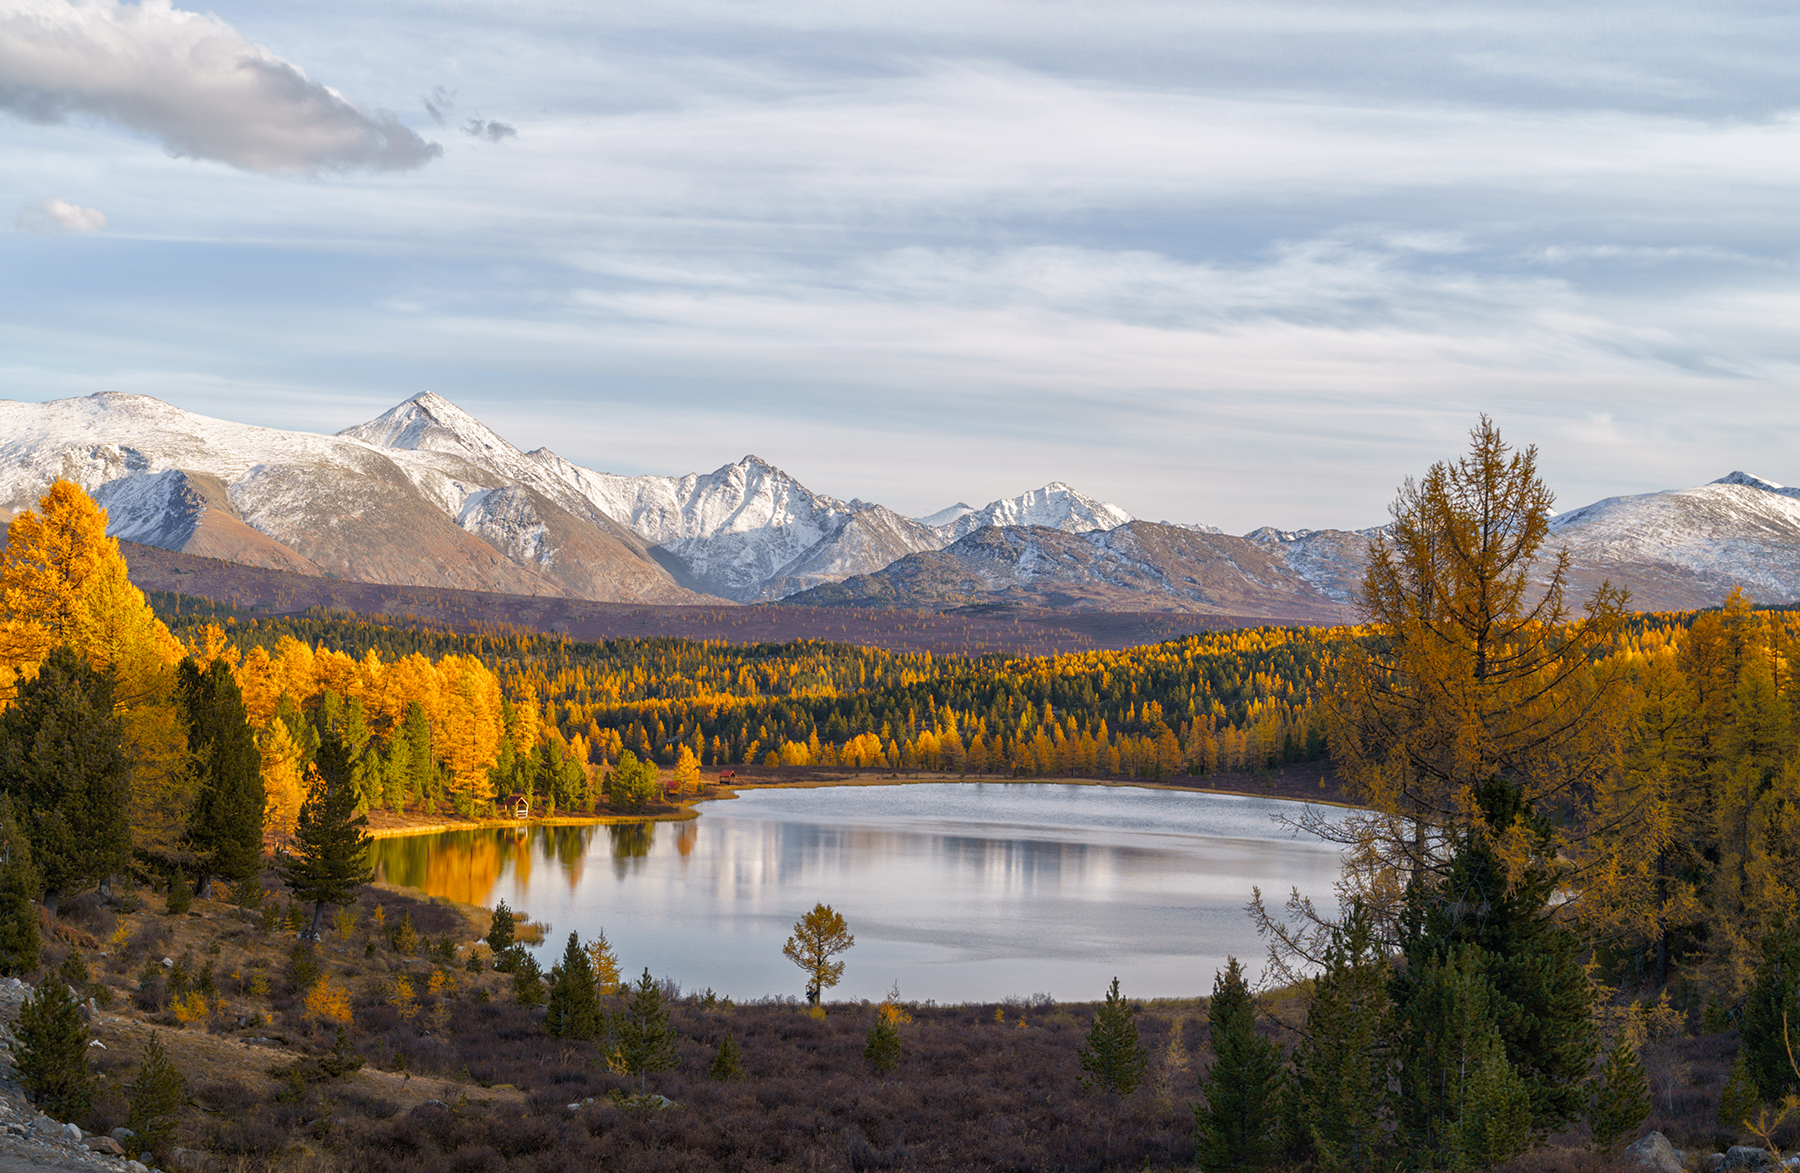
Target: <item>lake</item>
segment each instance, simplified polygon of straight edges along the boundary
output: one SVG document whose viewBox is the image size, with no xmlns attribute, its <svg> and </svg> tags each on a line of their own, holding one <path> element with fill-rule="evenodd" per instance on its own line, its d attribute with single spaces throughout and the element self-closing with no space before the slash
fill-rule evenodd
<svg viewBox="0 0 1800 1173">
<path fill-rule="evenodd" d="M 1282 827 L 1273 816 L 1298 814 L 1298 805 L 1266 799 L 1142 788 L 1027 783 L 971 782 L 744 791 L 737 799 L 702 802 L 698 819 L 677 823 L 486 829 L 378 840 L 373 849 L 379 879 L 486 906 L 502 899 L 553 928 L 537 955 L 547 970 L 574 929 L 585 940 L 603 928 L 628 976 L 642 971 L 739 999 L 804 993 L 803 975 L 781 952 L 795 921 L 820 900 L 844 915 L 855 938 L 841 984 L 826 997 L 881 999 L 896 983 L 905 1000 L 990 1001 L 1042 992 L 1066 1001 L 1098 1000 L 1115 974 L 1131 998 L 1210 994 L 1214 973 L 1231 953 L 1259 973 L 1266 953 L 1243 909 L 1255 884 L 1276 904 L 1295 886 L 1329 905 L 1340 862 L 1337 849 Z"/>
</svg>

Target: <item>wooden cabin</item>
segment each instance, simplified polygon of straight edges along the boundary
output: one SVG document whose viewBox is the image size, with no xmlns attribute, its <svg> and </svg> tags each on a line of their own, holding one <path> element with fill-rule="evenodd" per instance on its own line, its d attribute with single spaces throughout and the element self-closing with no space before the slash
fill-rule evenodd
<svg viewBox="0 0 1800 1173">
<path fill-rule="evenodd" d="M 531 810 L 530 795 L 521 793 L 516 793 L 508 796 L 497 803 L 503 816 L 521 819 L 530 818 Z"/>
</svg>

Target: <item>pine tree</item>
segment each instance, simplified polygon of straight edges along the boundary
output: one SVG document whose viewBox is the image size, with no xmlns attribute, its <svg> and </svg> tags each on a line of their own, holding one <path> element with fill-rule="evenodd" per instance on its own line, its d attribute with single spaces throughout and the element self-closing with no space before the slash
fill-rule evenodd
<svg viewBox="0 0 1800 1173">
<path fill-rule="evenodd" d="M 1279 1046 L 1255 1034 L 1255 1005 L 1236 958 L 1228 958 L 1227 969 L 1217 974 L 1208 1012 L 1215 1061 L 1203 1075 L 1202 1101 L 1194 1106 L 1196 1156 L 1200 1165 L 1210 1173 L 1252 1169 L 1268 1164 L 1274 1153 L 1281 1071 Z"/>
<path fill-rule="evenodd" d="M 1509 1062 L 1497 1032 L 1490 1032 L 1478 1052 L 1464 1083 L 1464 1097 L 1459 1115 L 1451 1131 L 1453 1162 L 1456 1168 L 1491 1168 L 1527 1151 L 1532 1140 L 1532 1108 L 1529 1094 L 1516 1068 Z"/>
<path fill-rule="evenodd" d="M 19 1043 L 15 1060 L 19 1080 L 40 1110 L 62 1121 L 85 1114 L 91 1106 L 96 1084 L 88 1065 L 88 1034 L 77 1003 L 58 974 L 44 977 L 23 1004 L 14 1030 Z"/>
<path fill-rule="evenodd" d="M 1601 1152 L 1610 1152 L 1621 1139 L 1635 1132 L 1649 1114 L 1651 1107 L 1647 1074 L 1640 1059 L 1634 1038 L 1638 1025 L 1635 1006 L 1632 1021 L 1618 1032 L 1608 1052 L 1590 1123 L 1594 1146 Z"/>
<path fill-rule="evenodd" d="M 153 1031 L 146 1045 L 132 1086 L 126 1127 L 136 1134 L 141 1147 L 160 1156 L 167 1156 L 173 1136 L 176 1115 L 186 1101 L 187 1085 L 186 1077 L 169 1059 L 157 1033 Z"/>
<path fill-rule="evenodd" d="M 732 1031 L 728 1030 L 720 1043 L 709 1069 L 709 1075 L 714 1081 L 725 1082 L 743 1078 L 740 1051 Z"/>
<path fill-rule="evenodd" d="M 1462 1144 L 1457 1128 L 1464 1115 L 1469 1081 L 1500 1035 L 1496 1017 L 1498 999 L 1488 978 L 1489 955 L 1475 945 L 1464 943 L 1442 951 L 1422 950 L 1409 958 L 1407 970 L 1394 979 L 1398 1082 L 1397 1108 L 1398 1142 L 1419 1151 L 1424 1159 L 1454 1164 Z"/>
<path fill-rule="evenodd" d="M 615 1059 L 626 1075 L 635 1073 L 640 1077 L 640 1091 L 647 1089 L 647 1074 L 652 1071 L 668 1070 L 676 1065 L 675 1034 L 670 1025 L 668 1012 L 662 1003 L 661 992 L 646 967 L 615 1022 Z"/>
<path fill-rule="evenodd" d="M 500 900 L 493 911 L 488 932 L 484 938 L 497 958 L 511 949 L 516 939 L 516 924 L 515 915 L 505 900 Z"/>
<path fill-rule="evenodd" d="M 879 1013 L 867 1036 L 863 1057 L 872 1069 L 879 1073 L 888 1073 L 897 1068 L 902 1053 L 903 1043 L 896 1024 L 888 1015 Z"/>
<path fill-rule="evenodd" d="M 41 888 L 28 841 L 15 818 L 10 797 L 0 793 L 0 976 L 26 974 L 36 969 L 40 951 L 40 939 L 37 910 L 34 901 Z"/>
<path fill-rule="evenodd" d="M 1758 1092 L 1756 1080 L 1750 1069 L 1747 1049 L 1740 1046 L 1729 1075 L 1720 1092 L 1716 1119 L 1722 1132 L 1733 1137 L 1741 1136 L 1750 1130 L 1753 1122 L 1763 1102 Z"/>
<path fill-rule="evenodd" d="M 172 916 L 186 915 L 192 907 L 193 891 L 187 879 L 186 874 L 179 866 L 172 870 L 169 878 L 165 911 Z"/>
<path fill-rule="evenodd" d="M 1762 959 L 1754 984 L 1744 1002 L 1740 1022 L 1742 1038 L 1740 1054 L 1755 1085 L 1760 1102 L 1773 1104 L 1797 1089 L 1797 1078 L 1789 1054 L 1789 1039 L 1793 1040 L 1796 1052 L 1800 1054 L 1800 927 L 1781 919 L 1763 940 Z"/>
<path fill-rule="evenodd" d="M 315 763 L 317 777 L 300 812 L 296 833 L 297 852 L 277 865 L 283 881 L 299 900 L 314 903 L 308 938 L 316 939 L 326 905 L 347 905 L 374 875 L 367 862 L 367 817 L 355 813 L 358 796 L 353 782 L 349 748 L 334 730 L 323 731 Z"/>
<path fill-rule="evenodd" d="M 1299 1041 L 1292 1054 L 1292 1078 L 1284 1105 L 1284 1127 L 1292 1157 L 1310 1161 L 1325 1172 L 1368 1169 L 1385 1140 L 1388 1092 L 1392 1069 L 1387 961 L 1374 938 L 1373 918 L 1366 905 L 1357 901 L 1333 932 Z"/>
<path fill-rule="evenodd" d="M 111 670 L 92 669 L 66 646 L 58 646 L 44 660 L 35 679 L 21 686 L 17 702 L 0 715 L 0 791 L 13 796 L 15 815 L 31 845 L 46 904 L 54 910 L 57 900 L 92 887 L 127 867 L 131 842 L 127 816 L 130 772 L 123 745 L 123 730 L 114 712 L 114 679 Z"/>
<path fill-rule="evenodd" d="M 1085 1043 L 1078 1048 L 1078 1058 L 1084 1074 L 1082 1080 L 1084 1086 L 1118 1095 L 1128 1095 L 1140 1085 L 1148 1073 L 1148 1055 L 1140 1045 L 1135 1020 L 1136 1009 L 1121 997 L 1118 980 L 1115 976 L 1103 1003 L 1098 1009 Z"/>
<path fill-rule="evenodd" d="M 619 963 L 602 929 L 597 931 L 586 947 L 593 973 L 597 993 L 603 996 L 609 996 L 619 991 L 621 976 Z"/>
<path fill-rule="evenodd" d="M 571 931 L 561 963 L 554 967 L 545 1026 L 553 1037 L 592 1040 L 600 1034 L 601 1018 L 595 978 L 587 952 L 581 947 L 577 934 Z"/>
<path fill-rule="evenodd" d="M 238 685 L 223 658 L 215 658 L 203 673 L 190 656 L 177 667 L 178 694 L 187 726 L 189 750 L 200 781 L 185 840 L 199 865 L 198 886 L 203 895 L 214 875 L 234 884 L 254 877 L 260 871 L 265 800 L 261 758 Z"/>
<path fill-rule="evenodd" d="M 520 945 L 516 945 L 508 952 L 512 959 L 510 968 L 515 999 L 523 1006 L 536 1006 L 544 1003 L 546 998 L 541 967 L 535 958 Z"/>
</svg>

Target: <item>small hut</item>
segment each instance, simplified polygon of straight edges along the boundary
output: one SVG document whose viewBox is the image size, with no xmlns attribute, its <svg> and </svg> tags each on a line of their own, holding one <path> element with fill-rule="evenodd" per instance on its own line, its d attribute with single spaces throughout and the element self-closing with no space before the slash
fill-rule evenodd
<svg viewBox="0 0 1800 1173">
<path fill-rule="evenodd" d="M 504 816 L 520 819 L 530 818 L 531 808 L 530 795 L 522 793 L 516 793 L 506 797 L 498 804 Z"/>
</svg>

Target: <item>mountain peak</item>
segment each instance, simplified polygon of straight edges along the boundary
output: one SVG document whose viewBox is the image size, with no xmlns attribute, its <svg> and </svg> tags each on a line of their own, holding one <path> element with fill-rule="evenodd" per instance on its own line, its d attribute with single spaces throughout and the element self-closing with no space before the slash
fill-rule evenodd
<svg viewBox="0 0 1800 1173">
<path fill-rule="evenodd" d="M 425 391 L 413 396 L 371 421 L 345 429 L 337 434 L 383 448 L 442 452 L 451 454 L 481 457 L 521 455 L 516 448 L 474 417 L 437 392 Z"/>
<path fill-rule="evenodd" d="M 1715 480 L 1710 484 L 1719 484 L 1740 485 L 1773 491 L 1782 491 L 1787 487 L 1743 471 L 1737 470 Z"/>
</svg>

